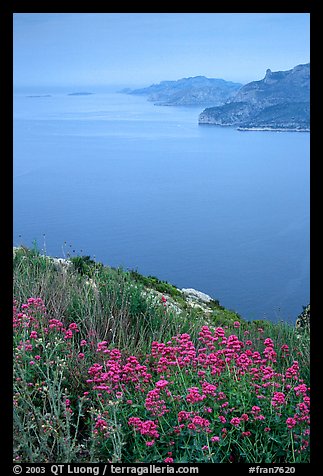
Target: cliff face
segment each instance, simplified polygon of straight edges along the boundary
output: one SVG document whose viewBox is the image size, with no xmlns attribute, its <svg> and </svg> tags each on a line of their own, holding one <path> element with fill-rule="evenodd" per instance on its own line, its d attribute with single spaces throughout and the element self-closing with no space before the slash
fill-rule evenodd
<svg viewBox="0 0 323 476">
<path fill-rule="evenodd" d="M 232 126 L 237 126 L 242 129 L 258 128 L 298 130 L 309 130 L 310 126 L 310 64 L 296 66 L 292 70 L 275 72 L 268 69 L 263 80 L 251 82 L 242 87 L 233 98 L 229 99 L 225 105 L 205 109 L 199 116 L 199 123 Z"/>
<path fill-rule="evenodd" d="M 207 78 L 203 76 L 185 78 L 175 81 L 163 81 L 158 84 L 154 84 L 146 88 L 131 90 L 127 89 L 120 92 L 130 94 L 147 96 L 149 101 L 153 101 L 156 105 L 189 106 L 202 106 L 211 105 L 213 106 L 223 104 L 237 92 L 241 88 L 242 84 L 214 78 Z"/>
</svg>

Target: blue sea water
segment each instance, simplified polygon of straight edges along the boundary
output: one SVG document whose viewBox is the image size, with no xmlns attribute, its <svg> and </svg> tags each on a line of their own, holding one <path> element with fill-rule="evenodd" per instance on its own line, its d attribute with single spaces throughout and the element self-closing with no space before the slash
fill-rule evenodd
<svg viewBox="0 0 323 476">
<path fill-rule="evenodd" d="M 72 90 L 46 91 L 51 97 L 41 97 L 44 92 L 17 91 L 14 96 L 14 244 L 31 246 L 34 239 L 48 255 L 59 256 L 86 254 L 108 265 L 134 269 L 145 275 L 154 275 L 180 287 L 193 287 L 209 294 L 224 306 L 237 312 L 246 319 L 264 319 L 293 321 L 309 301 L 309 170 L 310 146 L 308 133 L 282 132 L 241 132 L 232 128 L 198 125 L 198 115 L 202 108 L 156 106 L 142 97 L 110 92 L 76 96 L 67 95 Z"/>
</svg>

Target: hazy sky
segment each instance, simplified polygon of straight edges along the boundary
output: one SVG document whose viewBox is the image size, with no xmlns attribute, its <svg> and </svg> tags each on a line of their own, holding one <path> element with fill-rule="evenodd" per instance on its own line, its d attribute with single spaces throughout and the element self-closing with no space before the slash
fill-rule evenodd
<svg viewBox="0 0 323 476">
<path fill-rule="evenodd" d="M 171 80 L 200 75 L 245 83 L 263 78 L 268 67 L 274 71 L 292 69 L 295 65 L 310 62 L 310 13 L 116 13 L 16 13 L 14 17 L 14 86 L 98 85 L 145 86 L 165 80 Z"/>
</svg>

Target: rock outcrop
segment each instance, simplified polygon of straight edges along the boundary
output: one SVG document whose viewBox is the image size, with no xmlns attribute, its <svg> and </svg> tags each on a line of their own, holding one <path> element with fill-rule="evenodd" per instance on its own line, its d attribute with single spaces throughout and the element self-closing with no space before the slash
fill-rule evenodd
<svg viewBox="0 0 323 476">
<path fill-rule="evenodd" d="M 242 130 L 255 129 L 309 131 L 310 127 L 310 63 L 299 65 L 287 71 L 272 72 L 269 68 L 263 80 L 250 82 L 242 87 L 233 98 L 229 99 L 224 105 L 205 109 L 199 116 L 199 124 L 209 124 L 225 126 L 235 126 Z"/>
<path fill-rule="evenodd" d="M 303 309 L 302 313 L 298 316 L 296 320 L 295 327 L 299 329 L 310 329 L 310 304 L 306 305 L 308 306 L 303 307 Z"/>
</svg>

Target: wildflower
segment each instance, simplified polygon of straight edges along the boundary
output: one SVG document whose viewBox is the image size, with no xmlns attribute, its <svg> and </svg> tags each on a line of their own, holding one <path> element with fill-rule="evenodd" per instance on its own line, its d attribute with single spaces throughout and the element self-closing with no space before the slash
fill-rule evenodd
<svg viewBox="0 0 323 476">
<path fill-rule="evenodd" d="M 64 339 L 71 339 L 73 336 L 73 334 L 72 330 L 67 330 L 65 333 Z"/>
<path fill-rule="evenodd" d="M 231 419 L 230 422 L 233 426 L 237 426 L 236 427 L 240 425 L 240 419 L 236 417 L 235 417 Z"/>
<path fill-rule="evenodd" d="M 310 406 L 310 397 L 304 396 L 303 401 L 307 406 Z"/>
<path fill-rule="evenodd" d="M 238 337 L 235 335 L 233 334 L 229 336 L 227 340 L 227 351 L 233 350 L 234 351 L 241 351 L 239 350 L 243 347 L 243 343 L 239 341 Z"/>
<path fill-rule="evenodd" d="M 235 321 L 234 324 L 234 328 L 240 328 L 241 325 L 239 321 Z"/>
<path fill-rule="evenodd" d="M 215 333 L 216 337 L 224 337 L 225 335 L 225 333 L 223 329 L 224 328 L 218 327 L 215 329 Z"/>
<path fill-rule="evenodd" d="M 36 331 L 32 331 L 30 334 L 30 338 L 33 339 L 37 339 L 38 336 Z"/>
<path fill-rule="evenodd" d="M 297 421 L 293 418 L 289 417 L 288 419 L 287 417 L 286 423 L 288 428 L 291 429 L 296 425 Z"/>
<path fill-rule="evenodd" d="M 252 358 L 254 362 L 255 363 L 259 363 L 263 360 L 262 359 L 259 352 L 257 351 L 255 351 L 254 353 L 253 351 Z"/>
<path fill-rule="evenodd" d="M 270 432 L 271 430 L 271 428 L 269 427 L 265 427 L 264 430 L 266 432 Z"/>
<path fill-rule="evenodd" d="M 81 348 L 82 347 L 87 345 L 87 341 L 83 339 L 82 339 L 80 343 Z"/>
<path fill-rule="evenodd" d="M 34 347 L 30 344 L 28 343 L 31 341 L 27 340 L 24 346 L 24 347 L 26 351 L 34 349 L 32 348 Z"/>
<path fill-rule="evenodd" d="M 281 392 L 274 392 L 274 394 L 271 402 L 273 407 L 274 406 L 281 405 L 285 403 L 285 395 Z"/>
<path fill-rule="evenodd" d="M 150 440 L 152 441 L 146 441 L 146 446 L 150 447 L 154 445 L 155 444 L 155 440 Z"/>
<path fill-rule="evenodd" d="M 197 415 L 193 417 L 192 422 L 192 423 L 201 427 L 208 428 L 210 425 L 210 421 L 200 416 Z"/>
<path fill-rule="evenodd" d="M 275 374 L 275 373 L 272 367 L 268 366 L 267 367 L 261 366 L 261 371 L 262 369 L 263 375 L 262 380 L 269 380 L 273 378 Z"/>
<path fill-rule="evenodd" d="M 184 420 L 188 420 L 190 418 L 191 414 L 191 412 L 188 412 L 183 410 L 178 413 L 178 421 L 180 422 Z"/>
<path fill-rule="evenodd" d="M 77 324 L 74 322 L 70 324 L 69 327 L 70 330 L 74 330 L 75 332 L 79 332 Z"/>
<path fill-rule="evenodd" d="M 266 347 L 263 353 L 267 359 L 267 360 L 271 361 L 276 362 L 277 353 L 274 351 L 273 346 L 270 345 Z"/>
<path fill-rule="evenodd" d="M 201 401 L 203 401 L 206 397 L 206 395 L 202 394 L 202 396 L 199 392 L 199 389 L 196 387 L 190 387 L 192 388 L 188 388 L 189 393 L 186 397 L 186 400 L 190 403 L 195 403 Z"/>
<path fill-rule="evenodd" d="M 255 416 L 254 419 L 257 420 L 261 421 L 265 420 L 265 416 L 263 415 L 257 415 L 259 416 Z"/>
<path fill-rule="evenodd" d="M 107 341 L 101 341 L 103 342 L 99 342 L 97 345 L 97 352 L 104 351 L 107 349 Z"/>
<path fill-rule="evenodd" d="M 155 383 L 156 387 L 161 389 L 167 386 L 170 383 L 166 380 L 159 380 L 159 381 Z"/>
<path fill-rule="evenodd" d="M 298 378 L 299 370 L 299 366 L 298 361 L 293 361 L 293 363 L 291 367 L 286 370 L 285 375 L 286 378 L 293 378 L 297 379 Z"/>
<path fill-rule="evenodd" d="M 157 426 L 154 422 L 150 420 L 142 421 L 140 418 L 136 417 L 130 417 L 128 421 L 128 424 L 134 427 L 136 431 L 141 433 L 142 435 L 146 435 L 151 437 L 158 438 L 159 434 L 157 430 Z"/>
<path fill-rule="evenodd" d="M 216 436 L 212 436 L 214 437 L 211 437 L 211 441 L 214 442 L 219 442 L 220 441 L 220 437 Z"/>
<path fill-rule="evenodd" d="M 164 462 L 167 463 L 173 463 L 174 461 L 172 457 L 168 457 L 166 458 L 165 458 Z"/>
<path fill-rule="evenodd" d="M 63 327 L 63 323 L 60 321 L 56 319 L 50 319 L 49 322 L 49 328 L 52 329 L 61 330 Z"/>
<path fill-rule="evenodd" d="M 251 436 L 251 432 L 249 431 L 245 431 L 241 433 L 241 437 L 247 437 Z"/>
<path fill-rule="evenodd" d="M 88 373 L 93 376 L 98 374 L 103 368 L 103 366 L 97 363 L 94 364 L 89 368 Z"/>
<path fill-rule="evenodd" d="M 219 400 L 225 400 L 227 398 L 224 392 L 219 392 L 217 398 Z"/>
<path fill-rule="evenodd" d="M 297 407 L 299 410 L 303 415 L 308 414 L 309 414 L 310 411 L 308 406 L 303 402 L 302 402 L 298 404 L 297 403 Z"/>
<path fill-rule="evenodd" d="M 300 394 L 305 394 L 307 391 L 307 386 L 304 384 L 300 384 L 300 385 L 294 388 L 294 390 L 297 396 L 302 395 Z"/>
<path fill-rule="evenodd" d="M 241 415 L 240 420 L 247 421 L 249 420 L 249 418 L 247 414 L 245 413 Z"/>
<path fill-rule="evenodd" d="M 98 416 L 96 420 L 95 429 L 103 431 L 103 430 L 107 429 L 108 425 L 107 423 L 102 417 Z"/>
<path fill-rule="evenodd" d="M 202 385 L 202 390 L 204 394 L 214 396 L 216 395 L 216 386 L 207 382 L 203 382 Z"/>
<path fill-rule="evenodd" d="M 36 359 L 37 361 L 41 359 L 41 356 L 40 355 L 36 355 L 35 357 L 35 361 Z"/>
<path fill-rule="evenodd" d="M 196 425 L 194 423 L 190 422 L 187 426 L 187 428 L 191 429 L 192 430 L 196 430 Z"/>
<path fill-rule="evenodd" d="M 29 365 L 34 365 L 35 363 L 32 359 L 29 363 Z"/>
<path fill-rule="evenodd" d="M 247 370 L 250 365 L 252 365 L 252 361 L 251 359 L 247 357 L 246 353 L 241 353 L 239 357 L 236 360 L 236 362 L 237 366 L 245 370 Z"/>
<path fill-rule="evenodd" d="M 83 359 L 85 356 L 85 354 L 83 353 L 79 353 L 78 356 L 79 359 Z"/>
<path fill-rule="evenodd" d="M 268 347 L 274 347 L 274 343 L 272 339 L 270 338 L 266 338 L 264 341 L 264 345 Z"/>
</svg>

